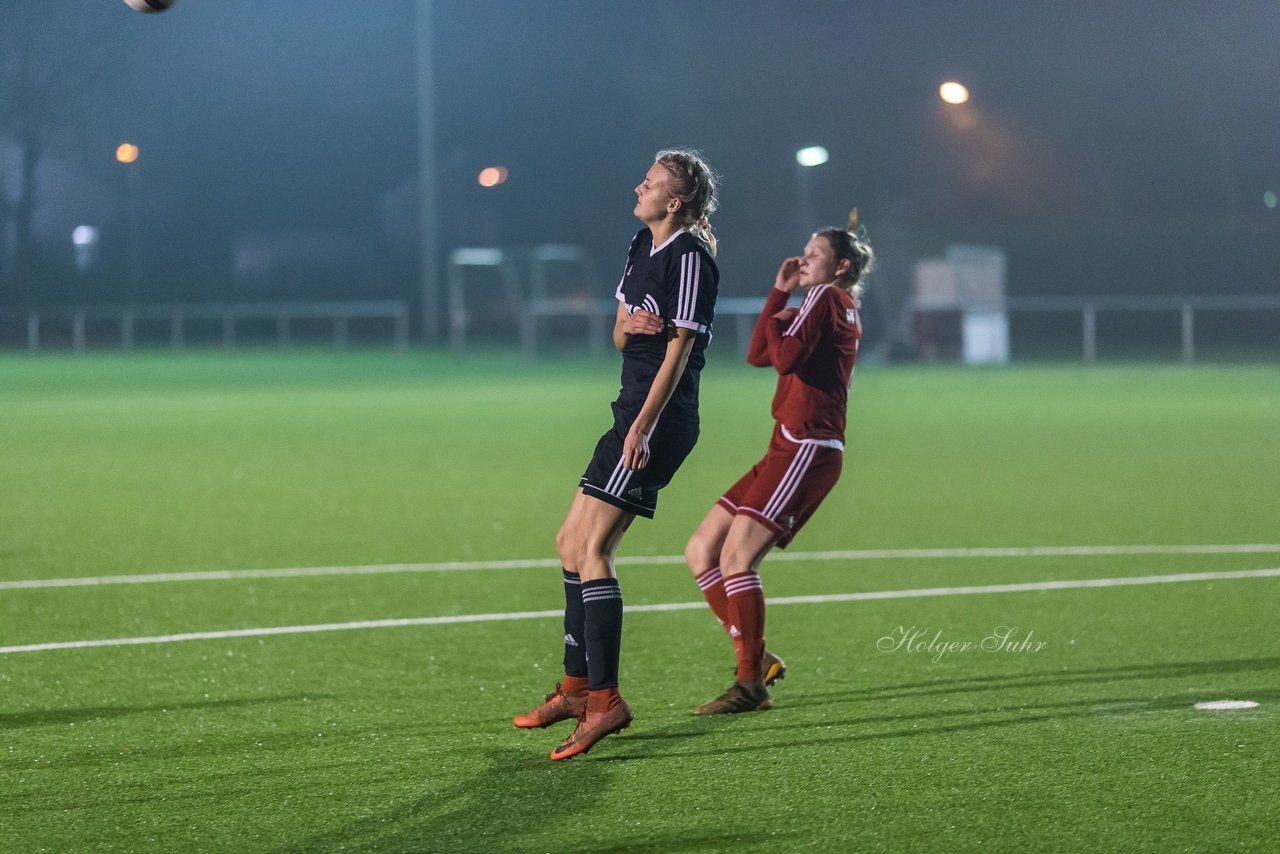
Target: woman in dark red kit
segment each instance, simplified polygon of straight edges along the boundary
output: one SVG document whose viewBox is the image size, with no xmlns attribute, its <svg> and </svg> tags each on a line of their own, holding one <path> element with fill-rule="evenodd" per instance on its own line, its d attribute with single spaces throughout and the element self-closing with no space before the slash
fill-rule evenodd
<svg viewBox="0 0 1280 854">
<path fill-rule="evenodd" d="M 764 646 L 765 601 L 757 568 L 774 545 L 784 549 L 835 485 L 842 468 L 848 394 L 862 330 L 858 309 L 863 277 L 874 267 L 874 250 L 856 231 L 856 210 L 847 229 L 827 228 L 812 235 L 802 255 L 784 260 L 755 327 L 747 358 L 752 366 L 774 368 L 779 375 L 771 411 L 776 422 L 767 453 L 715 503 L 686 546 L 686 561 L 713 611 L 733 640 L 737 656 L 736 682 L 722 695 L 693 709 L 703 715 L 765 710 L 773 704 L 767 687 L 785 674 L 785 664 Z M 807 292 L 799 309 L 785 306 L 797 286 Z"/>
</svg>

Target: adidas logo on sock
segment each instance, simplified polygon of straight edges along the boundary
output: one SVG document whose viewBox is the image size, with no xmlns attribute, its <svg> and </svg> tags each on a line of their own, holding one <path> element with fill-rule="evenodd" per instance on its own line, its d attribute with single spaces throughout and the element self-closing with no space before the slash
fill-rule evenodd
<svg viewBox="0 0 1280 854">
<path fill-rule="evenodd" d="M 736 625 L 731 625 L 729 628 L 729 633 L 731 637 L 736 638 L 740 637 L 741 633 Z"/>
<path fill-rule="evenodd" d="M 576 641 L 571 634 L 566 633 L 564 639 L 565 645 L 576 647 L 580 645 Z"/>
</svg>

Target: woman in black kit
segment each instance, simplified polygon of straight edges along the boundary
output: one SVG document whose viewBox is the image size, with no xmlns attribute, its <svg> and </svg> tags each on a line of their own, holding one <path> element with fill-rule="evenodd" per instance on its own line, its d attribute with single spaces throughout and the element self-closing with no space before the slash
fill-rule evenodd
<svg viewBox="0 0 1280 854">
<path fill-rule="evenodd" d="M 630 726 L 633 714 L 618 692 L 618 669 L 623 603 L 613 564 L 617 547 L 636 514 L 653 518 L 659 490 L 668 484 L 698 438 L 698 383 L 713 318 L 718 282 L 714 241 L 707 217 L 716 209 L 716 177 L 697 151 L 677 149 L 660 151 L 636 192 L 635 216 L 645 224 L 632 241 L 625 270 L 616 292 L 619 303 L 612 339 L 623 357 L 621 391 L 613 405 L 614 427 L 600 439 L 556 539 L 565 584 L 565 676 L 543 703 L 513 720 L 518 728 L 544 727 L 569 718 L 578 722 L 572 734 L 550 754 L 555 761 L 587 752 L 599 740 Z"/>
</svg>

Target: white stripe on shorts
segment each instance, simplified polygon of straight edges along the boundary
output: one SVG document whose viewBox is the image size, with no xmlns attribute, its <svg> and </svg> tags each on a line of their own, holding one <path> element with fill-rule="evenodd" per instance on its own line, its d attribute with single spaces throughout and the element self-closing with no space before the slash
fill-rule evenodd
<svg viewBox="0 0 1280 854">
<path fill-rule="evenodd" d="M 605 492 L 616 497 L 621 497 L 633 472 L 624 468 L 621 458 L 604 489 Z"/>
<path fill-rule="evenodd" d="M 813 445 L 803 445 L 787 470 L 777 488 L 762 512 L 765 517 L 774 520 L 794 494 L 812 460 L 817 448 Z"/>
</svg>

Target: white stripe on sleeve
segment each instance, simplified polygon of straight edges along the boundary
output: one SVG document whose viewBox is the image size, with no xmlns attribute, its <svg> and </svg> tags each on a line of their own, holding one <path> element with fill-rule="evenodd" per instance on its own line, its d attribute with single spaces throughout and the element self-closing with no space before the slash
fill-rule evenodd
<svg viewBox="0 0 1280 854">
<path fill-rule="evenodd" d="M 827 288 L 831 287 L 830 283 L 813 287 L 806 297 L 792 323 L 785 332 L 784 336 L 794 336 L 817 303 L 820 296 Z"/>
</svg>

